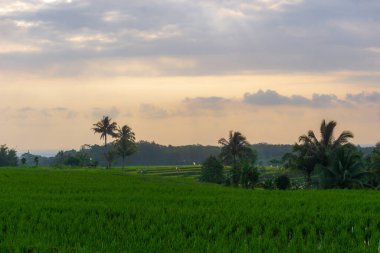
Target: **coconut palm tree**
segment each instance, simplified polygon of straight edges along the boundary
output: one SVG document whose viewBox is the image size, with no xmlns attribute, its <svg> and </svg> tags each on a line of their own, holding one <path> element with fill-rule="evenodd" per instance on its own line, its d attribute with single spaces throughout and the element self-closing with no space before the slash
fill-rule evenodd
<svg viewBox="0 0 380 253">
<path fill-rule="evenodd" d="M 287 168 L 296 169 L 303 172 L 304 175 L 306 180 L 307 187 L 310 187 L 312 183 L 311 177 L 314 170 L 314 168 L 317 163 L 316 157 L 314 157 L 313 153 L 310 152 L 309 149 L 302 145 L 300 145 L 296 143 L 293 147 L 293 149 L 291 153 L 286 153 L 283 157 L 282 159 L 284 163 L 284 167 Z"/>
<path fill-rule="evenodd" d="M 125 157 L 131 155 L 136 152 L 135 135 L 135 134 L 129 126 L 125 125 L 122 128 L 118 127 L 116 135 L 117 135 L 116 146 L 116 151 L 122 158 L 123 166 L 124 168 L 124 165 Z"/>
<path fill-rule="evenodd" d="M 107 116 L 103 116 L 102 120 L 92 125 L 95 127 L 91 129 L 95 132 L 93 133 L 97 133 L 101 134 L 100 139 L 104 139 L 105 143 L 104 145 L 107 146 L 107 137 L 108 135 L 112 137 L 117 137 L 116 131 L 117 129 L 117 124 L 116 122 L 112 122 L 112 119 Z"/>
<path fill-rule="evenodd" d="M 318 139 L 313 131 L 309 130 L 307 134 L 299 137 L 299 144 L 295 144 L 293 151 L 291 156 L 287 157 L 288 159 L 291 158 L 288 162 L 290 162 L 293 167 L 302 171 L 303 171 L 306 177 L 306 182 L 310 187 L 311 183 L 311 176 L 317 166 L 321 168 L 326 168 L 331 162 L 330 158 L 339 147 L 349 144 L 349 139 L 353 138 L 353 134 L 349 131 L 343 131 L 336 140 L 334 137 L 334 130 L 337 124 L 335 121 L 325 122 L 327 121 L 323 120 L 320 126 L 320 139 Z"/>
<path fill-rule="evenodd" d="M 224 138 L 221 138 L 218 142 L 222 147 L 222 151 L 221 155 L 224 161 L 230 164 L 235 167 L 237 163 L 238 159 L 240 159 L 246 157 L 249 153 L 251 149 L 250 150 L 250 145 L 245 136 L 240 133 L 241 132 L 236 132 L 230 131 L 228 140 Z"/>
<path fill-rule="evenodd" d="M 371 177 L 373 173 L 363 170 L 363 165 L 361 161 L 361 154 L 357 150 L 355 146 L 351 145 L 347 145 L 345 146 L 341 146 L 335 150 L 333 155 L 329 157 L 329 164 L 326 166 L 321 166 L 321 173 L 320 182 L 323 188 L 362 188 L 368 185 L 367 182 Z"/>
<path fill-rule="evenodd" d="M 317 158 L 318 163 L 324 166 L 328 165 L 328 157 L 330 153 L 340 146 L 344 145 L 349 143 L 349 139 L 354 137 L 353 133 L 349 131 L 343 131 L 336 140 L 334 137 L 334 130 L 337 124 L 335 121 L 331 121 L 326 124 L 326 120 L 323 120 L 320 127 L 320 133 L 321 137 L 319 141 L 316 136 L 312 130 L 308 131 L 307 135 L 303 135 L 299 137 L 300 144 L 310 152 L 314 158 Z"/>
<path fill-rule="evenodd" d="M 222 146 L 221 155 L 222 160 L 226 163 L 232 165 L 232 174 L 233 172 L 232 179 L 233 182 L 236 186 L 241 180 L 241 170 L 238 165 L 238 162 L 244 160 L 255 160 L 255 154 L 251 148 L 249 143 L 244 135 L 239 132 L 230 131 L 228 140 L 222 137 L 218 142 Z"/>
</svg>

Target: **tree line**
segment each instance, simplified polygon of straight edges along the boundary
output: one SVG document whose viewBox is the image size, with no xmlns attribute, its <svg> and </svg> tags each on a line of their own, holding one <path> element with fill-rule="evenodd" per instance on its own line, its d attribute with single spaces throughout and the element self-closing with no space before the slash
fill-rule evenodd
<svg viewBox="0 0 380 253">
<path fill-rule="evenodd" d="M 250 188 L 255 187 L 258 183 L 260 171 L 257 165 L 261 165 L 257 150 L 262 151 L 264 149 L 271 150 L 267 144 L 261 144 L 251 145 L 245 136 L 239 132 L 230 131 L 229 136 L 218 141 L 219 146 L 210 146 L 192 145 L 180 147 L 166 146 L 144 141 L 136 142 L 135 134 L 128 125 L 120 126 L 109 117 L 105 115 L 101 120 L 95 123 L 91 129 L 96 134 L 100 134 L 100 139 L 104 141 L 104 145 L 83 145 L 80 151 L 61 151 L 54 157 L 47 160 L 27 153 L 22 155 L 19 161 L 15 149 L 10 149 L 5 145 L 0 146 L 0 166 L 17 166 L 20 161 L 22 165 L 28 164 L 39 165 L 62 165 L 88 167 L 104 166 L 109 168 L 115 163 L 124 166 L 128 156 L 134 157 L 135 164 L 176 165 L 197 163 L 203 163 L 200 180 Z M 320 138 L 311 129 L 305 134 L 300 136 L 298 142 L 293 145 L 277 145 L 267 158 L 272 165 L 285 167 L 289 171 L 299 171 L 305 176 L 305 188 L 363 188 L 367 187 L 378 188 L 380 183 L 380 142 L 368 153 L 369 149 L 361 149 L 350 142 L 354 135 L 349 131 L 343 131 L 335 140 L 334 133 L 337 123 L 333 121 L 327 122 L 323 120 L 320 126 Z M 287 185 L 287 175 L 283 174 L 274 180 L 267 180 L 260 182 L 262 186 L 270 188 L 277 183 Z M 225 170 L 226 166 L 231 169 Z"/>
</svg>

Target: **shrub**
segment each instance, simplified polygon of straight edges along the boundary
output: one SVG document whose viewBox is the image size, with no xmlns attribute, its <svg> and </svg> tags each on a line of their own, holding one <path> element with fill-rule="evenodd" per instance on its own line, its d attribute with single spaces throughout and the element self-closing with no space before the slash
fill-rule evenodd
<svg viewBox="0 0 380 253">
<path fill-rule="evenodd" d="M 256 168 L 257 167 L 251 166 L 247 164 L 248 165 L 243 166 L 242 178 L 241 179 L 242 187 L 247 188 L 254 188 L 259 178 L 259 173 Z"/>
<path fill-rule="evenodd" d="M 275 180 L 275 184 L 278 189 L 283 190 L 288 189 L 290 186 L 290 181 L 289 177 L 285 174 L 281 174 L 283 175 L 279 175 Z"/>
<path fill-rule="evenodd" d="M 273 190 L 275 187 L 273 179 L 266 179 L 263 183 L 263 187 L 264 189 Z"/>
<path fill-rule="evenodd" d="M 224 168 L 222 163 L 214 156 L 209 156 L 203 164 L 201 170 L 200 182 L 201 181 L 206 182 L 221 183 L 224 181 L 224 177 L 223 172 Z"/>
<path fill-rule="evenodd" d="M 5 166 L 17 166 L 18 159 L 17 156 L 16 152 L 14 149 L 10 149 L 5 145 L 0 145 L 0 167 Z"/>
</svg>

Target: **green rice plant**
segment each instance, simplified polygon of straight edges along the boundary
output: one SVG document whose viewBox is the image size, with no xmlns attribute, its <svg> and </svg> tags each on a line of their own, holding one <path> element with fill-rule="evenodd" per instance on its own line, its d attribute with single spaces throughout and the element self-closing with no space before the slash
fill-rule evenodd
<svg viewBox="0 0 380 253">
<path fill-rule="evenodd" d="M 338 190 L 248 191 L 237 188 L 230 188 L 212 184 L 204 184 L 182 176 L 168 177 L 146 174 L 142 175 L 121 169 L 106 170 L 102 169 L 10 169 L 0 169 L 0 252 L 378 252 L 380 233 L 380 212 L 379 192 L 367 190 Z M 171 168 L 157 168 L 149 167 L 151 171 Z"/>
</svg>

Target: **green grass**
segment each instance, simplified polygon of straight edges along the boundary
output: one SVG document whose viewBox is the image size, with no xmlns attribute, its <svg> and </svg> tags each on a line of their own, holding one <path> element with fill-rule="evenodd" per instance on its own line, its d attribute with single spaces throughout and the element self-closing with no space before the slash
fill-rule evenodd
<svg viewBox="0 0 380 253">
<path fill-rule="evenodd" d="M 284 191 L 246 190 L 199 183 L 188 177 L 166 177 L 146 174 L 140 175 L 128 169 L 116 169 L 112 170 L 96 169 L 10 169 L 0 169 L 0 252 L 379 252 L 380 234 L 380 193 L 376 191 L 337 190 L 333 191 L 312 190 Z"/>
</svg>

